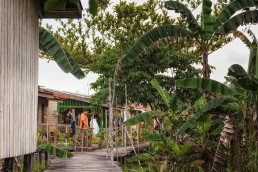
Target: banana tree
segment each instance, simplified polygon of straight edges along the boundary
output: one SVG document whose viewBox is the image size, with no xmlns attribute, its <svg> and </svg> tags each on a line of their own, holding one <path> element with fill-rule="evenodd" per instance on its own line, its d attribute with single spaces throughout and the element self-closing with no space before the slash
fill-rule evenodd
<svg viewBox="0 0 258 172">
<path fill-rule="evenodd" d="M 183 108 L 182 107 L 182 103 L 173 92 L 170 96 L 168 92 L 161 87 L 156 79 L 153 79 L 151 82 L 152 86 L 158 91 L 169 111 L 164 112 L 158 111 L 151 111 L 142 113 L 131 118 L 124 122 L 124 125 L 128 126 L 132 126 L 142 122 L 146 122 L 148 119 L 157 117 L 158 116 L 163 118 L 165 122 L 165 128 L 161 132 L 161 134 L 156 134 L 155 132 L 144 137 L 146 141 L 152 142 L 151 147 L 152 152 L 147 155 L 152 157 L 152 161 L 156 161 L 155 157 L 162 161 L 164 167 L 170 167 L 168 171 L 173 170 L 183 170 L 185 166 L 181 164 L 183 164 L 187 161 L 195 162 L 193 161 L 197 159 L 190 156 L 196 153 L 194 149 L 194 143 L 181 141 L 179 140 L 181 139 L 185 140 L 187 137 L 184 132 L 189 134 L 190 136 L 195 135 L 195 137 L 199 136 L 209 129 L 211 125 L 211 121 L 210 118 L 204 118 L 204 116 L 196 120 L 198 124 L 192 124 L 198 127 L 198 129 L 194 130 L 190 127 L 186 128 L 182 133 L 175 134 L 179 127 L 183 128 L 186 126 L 182 126 L 183 122 L 181 122 L 182 118 L 181 112 Z M 198 109 L 200 105 L 207 103 L 204 97 L 201 97 L 195 104 L 193 108 Z M 192 170 L 196 168 L 202 168 L 198 166 L 190 166 L 186 167 Z M 142 156 L 140 154 L 139 156 L 131 158 L 139 160 Z M 192 111 L 192 109 L 188 108 L 187 111 Z"/>
<path fill-rule="evenodd" d="M 219 114 L 228 115 L 224 122 L 224 126 L 219 140 L 212 167 L 212 171 L 219 171 L 224 168 L 227 161 L 227 156 L 226 152 L 234 152 L 235 156 L 233 156 L 233 162 L 229 162 L 234 165 L 232 171 L 257 171 L 258 167 L 257 165 L 258 159 L 257 157 L 258 153 L 258 149 L 257 144 L 255 147 L 255 140 L 257 140 L 257 128 L 255 127 L 257 124 L 257 105 L 258 81 L 254 76 L 250 75 L 239 65 L 234 65 L 230 66 L 228 74 L 231 83 L 230 87 L 212 80 L 203 78 L 189 78 L 175 81 L 178 87 L 189 88 L 196 88 L 215 93 L 220 94 L 220 96 L 211 100 L 207 105 L 202 108 L 202 113 L 198 113 L 186 122 L 179 128 L 178 133 L 184 133 L 186 129 L 190 128 L 196 124 L 196 121 L 208 112 L 210 114 Z M 233 148 L 231 146 L 233 139 L 234 141 Z M 248 164 L 249 165 L 243 165 L 241 164 Z"/>
<path fill-rule="evenodd" d="M 157 27 L 150 30 L 139 38 L 133 45 L 130 49 L 122 58 L 119 62 L 120 65 L 117 66 L 117 73 L 119 73 L 121 61 L 132 60 L 134 59 L 142 53 L 148 51 L 153 45 L 157 44 L 158 47 L 162 39 L 165 44 L 169 43 L 173 43 L 175 44 L 180 41 L 186 43 L 182 46 L 188 46 L 182 49 L 188 51 L 189 49 L 194 53 L 202 57 L 203 61 L 203 75 L 206 79 L 210 77 L 210 69 L 208 63 L 208 57 L 210 53 L 219 48 L 225 43 L 229 42 L 229 37 L 230 33 L 234 33 L 239 26 L 249 24 L 256 24 L 258 21 L 258 10 L 251 7 L 258 7 L 258 0 L 233 0 L 223 8 L 221 10 L 219 14 L 217 14 L 217 7 L 214 11 L 212 10 L 213 4 L 210 0 L 203 0 L 202 5 L 201 20 L 199 21 L 185 5 L 178 1 L 165 1 L 165 7 L 169 10 L 173 10 L 176 12 L 181 14 L 185 19 L 188 25 L 184 27 L 177 25 L 171 24 Z M 188 43 L 189 45 L 185 45 Z"/>
<path fill-rule="evenodd" d="M 39 30 L 39 49 L 50 54 L 53 58 L 53 59 L 58 65 L 65 73 L 70 73 L 77 78 L 80 79 L 84 78 L 85 76 L 84 72 L 81 69 L 75 61 L 73 57 L 65 50 L 64 50 L 52 34 L 42 27 L 40 27 Z"/>
</svg>

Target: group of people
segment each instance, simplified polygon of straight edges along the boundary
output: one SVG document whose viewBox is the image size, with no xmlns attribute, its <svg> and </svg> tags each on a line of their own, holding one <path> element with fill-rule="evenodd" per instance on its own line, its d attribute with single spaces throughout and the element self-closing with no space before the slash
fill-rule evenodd
<svg viewBox="0 0 258 172">
<path fill-rule="evenodd" d="M 87 129 L 89 129 L 89 127 L 93 128 L 93 134 L 97 134 L 99 131 L 99 127 L 97 122 L 94 118 L 90 120 L 90 123 L 89 121 L 90 113 L 90 109 L 86 108 L 87 109 L 83 109 L 81 114 L 80 115 L 79 125 L 79 129 L 81 129 L 83 133 L 84 137 L 85 138 L 87 137 Z M 71 129 L 72 127 L 72 134 L 75 134 L 76 132 L 76 120 L 75 116 L 70 110 L 68 114 L 70 116 L 72 116 Z M 86 141 L 84 141 L 84 145 L 86 145 Z M 87 139 L 83 139 L 85 140 Z"/>
</svg>

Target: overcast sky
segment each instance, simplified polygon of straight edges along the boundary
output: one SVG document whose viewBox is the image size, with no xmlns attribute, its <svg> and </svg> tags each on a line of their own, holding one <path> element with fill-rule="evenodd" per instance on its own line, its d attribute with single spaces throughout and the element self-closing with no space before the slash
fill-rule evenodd
<svg viewBox="0 0 258 172">
<path fill-rule="evenodd" d="M 65 73 L 58 67 L 56 63 L 51 61 L 49 63 L 48 60 L 40 59 L 39 62 L 39 85 L 58 90 L 62 91 L 77 92 L 77 93 L 90 94 L 94 93 L 94 91 L 90 89 L 89 84 L 93 82 L 97 79 L 98 75 L 93 73 L 89 73 L 84 79 L 80 80 L 77 79 L 70 74 Z M 233 64 L 239 64 L 246 68 L 247 66 L 249 53 L 248 49 L 238 38 L 227 45 L 213 53 L 209 57 L 209 63 L 217 68 L 215 69 L 211 75 L 211 78 L 219 81 L 224 83 L 224 76 L 226 76 L 228 68 Z M 258 33 L 257 25 L 250 28 L 256 33 Z M 84 8 L 87 7 L 87 0 L 82 0 Z M 53 20 L 44 20 L 43 22 L 54 23 Z M 112 0 L 113 4 L 118 2 L 118 0 Z M 136 2 L 144 2 L 139 0 Z"/>
</svg>

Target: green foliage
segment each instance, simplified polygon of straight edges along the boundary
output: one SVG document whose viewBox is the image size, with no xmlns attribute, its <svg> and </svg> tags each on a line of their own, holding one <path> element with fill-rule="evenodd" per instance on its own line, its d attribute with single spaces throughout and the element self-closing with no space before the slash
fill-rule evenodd
<svg viewBox="0 0 258 172">
<path fill-rule="evenodd" d="M 39 32 L 39 48 L 43 51 L 48 53 L 52 56 L 54 60 L 63 71 L 67 73 L 70 72 L 77 78 L 80 79 L 84 78 L 85 76 L 83 72 L 77 64 L 72 56 L 65 50 L 64 50 L 52 34 L 42 27 L 40 27 Z"/>
<path fill-rule="evenodd" d="M 155 78 L 151 80 L 151 85 L 157 90 L 159 94 L 162 98 L 163 101 L 168 108 L 169 106 L 169 95 L 168 91 L 162 89 L 162 88 L 159 84 L 157 80 L 157 78 L 156 80 Z"/>
<path fill-rule="evenodd" d="M 208 91 L 211 92 L 216 93 L 227 96 L 228 95 L 237 95 L 237 93 L 236 92 L 225 85 L 220 83 L 217 81 L 209 79 L 203 78 L 186 78 L 188 79 L 183 79 L 177 80 L 176 79 L 175 84 L 177 87 L 190 88 L 195 88 L 200 89 L 204 91 Z"/>
<path fill-rule="evenodd" d="M 176 13 L 180 13 L 181 14 L 185 17 L 187 18 L 187 22 L 189 23 L 189 29 L 194 33 L 200 29 L 200 26 L 190 10 L 183 4 L 177 1 L 165 1 L 164 4 L 165 2 L 165 7 L 169 10 L 175 10 Z"/>
<path fill-rule="evenodd" d="M 212 10 L 211 8 L 212 6 L 212 2 L 209 0 L 203 0 L 202 7 L 201 24 L 202 32 L 204 33 L 201 33 L 202 39 L 206 41 L 210 39 L 210 38 L 214 32 L 213 18 L 211 14 Z"/>
<path fill-rule="evenodd" d="M 56 148 L 56 156 L 60 158 L 71 158 L 73 156 L 72 153 L 68 152 L 70 151 L 59 149 L 60 148 Z M 38 148 L 47 152 L 50 154 L 53 154 L 53 149 L 54 149 L 52 145 L 50 144 L 42 144 L 38 145 Z"/>
<path fill-rule="evenodd" d="M 237 79 L 237 83 L 243 88 L 247 90 L 257 90 L 258 82 L 257 80 L 253 78 L 253 79 L 251 78 L 243 68 L 243 67 L 237 64 L 235 64 L 231 66 L 230 67 L 228 70 L 228 76 L 231 76 Z"/>
<path fill-rule="evenodd" d="M 220 34 L 225 34 L 229 33 L 233 30 L 237 29 L 239 26 L 247 24 L 256 24 L 258 21 L 258 10 L 254 10 L 252 11 L 247 11 L 236 15 L 231 18 L 221 25 L 217 31 L 216 32 Z"/>
<path fill-rule="evenodd" d="M 145 140 L 150 141 L 161 141 L 166 142 L 167 140 L 167 138 L 162 134 L 158 134 L 152 133 L 154 134 L 150 134 L 145 136 Z"/>
<path fill-rule="evenodd" d="M 232 97 L 225 96 L 221 96 L 213 99 L 203 106 L 202 111 L 204 113 L 218 112 L 217 111 L 221 112 L 221 111 L 220 107 L 223 106 L 225 107 L 227 104 L 232 103 L 238 102 L 238 100 Z M 226 114 L 228 113 L 225 113 L 223 110 L 224 114 Z"/>
<path fill-rule="evenodd" d="M 132 126 L 145 121 L 149 119 L 151 117 L 155 115 L 155 116 L 159 115 L 157 116 L 163 115 L 163 112 L 159 111 L 147 111 L 149 112 L 144 112 L 133 117 L 123 122 L 124 125 L 128 126 Z"/>
<path fill-rule="evenodd" d="M 147 32 L 136 41 L 123 58 L 132 60 L 134 59 L 144 51 L 144 50 L 152 45 L 161 39 L 167 38 L 170 37 L 192 37 L 195 35 L 185 28 L 174 25 L 163 25 L 165 26 L 160 26 L 152 29 Z"/>
<path fill-rule="evenodd" d="M 44 11 L 54 11 L 65 10 L 68 0 L 61 0 L 63 1 L 57 0 L 47 0 L 44 4 Z"/>
<path fill-rule="evenodd" d="M 41 27 L 40 26 L 39 33 L 39 47 L 42 51 L 46 51 L 51 55 L 52 55 L 55 61 L 63 71 L 67 73 L 72 71 L 72 68 L 67 58 L 66 57 L 65 51 L 63 49 L 57 41 L 54 36 L 45 29 Z"/>
<path fill-rule="evenodd" d="M 128 159 L 128 162 L 133 162 L 142 161 L 151 160 L 152 158 L 150 154 L 146 153 L 141 153 L 143 154 L 139 154 Z"/>
<path fill-rule="evenodd" d="M 223 9 L 222 10 L 218 17 L 216 18 L 215 23 L 214 25 L 216 29 L 221 25 L 227 21 L 231 16 L 235 14 L 236 11 L 243 9 L 247 10 L 250 7 L 258 6 L 258 2 L 255 0 L 249 0 L 243 1 L 235 0 L 230 3 Z"/>
<path fill-rule="evenodd" d="M 42 161 L 41 164 L 39 160 L 37 160 L 33 162 L 32 172 L 41 172 L 46 169 L 45 165 L 45 161 Z"/>
<path fill-rule="evenodd" d="M 97 9 L 98 5 L 96 0 L 89 0 L 89 12 L 95 16 L 97 13 Z"/>
</svg>

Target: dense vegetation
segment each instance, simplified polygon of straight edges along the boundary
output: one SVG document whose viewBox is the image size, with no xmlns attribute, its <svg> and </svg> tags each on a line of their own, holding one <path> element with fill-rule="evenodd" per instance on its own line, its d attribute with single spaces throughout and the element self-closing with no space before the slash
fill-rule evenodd
<svg viewBox="0 0 258 172">
<path fill-rule="evenodd" d="M 258 98 L 257 94 L 258 80 L 257 42 L 253 33 L 248 31 L 251 42 L 245 34 L 236 30 L 239 26 L 258 22 L 257 0 L 232 0 L 228 2 L 222 1 L 215 3 L 209 0 L 183 1 L 168 1 L 160 3 L 150 0 L 143 4 L 127 3 L 122 1 L 114 7 L 114 13 L 109 12 L 109 1 L 98 1 L 99 12 L 94 16 L 89 15 L 78 21 L 68 20 L 67 22 L 59 21 L 61 26 L 52 32 L 62 47 L 69 52 L 86 72 L 91 71 L 100 74 L 99 79 L 91 85 L 97 92 L 92 101 L 104 104 L 107 100 L 109 78 L 113 78 L 115 73 L 117 103 L 123 106 L 125 98 L 124 85 L 128 86 L 128 101 L 151 106 L 153 111 L 142 113 L 124 122 L 128 127 L 140 123 L 146 123 L 153 118 L 159 118 L 164 127 L 160 129 L 158 134 L 154 131 L 145 136 L 145 139 L 151 142 L 150 151 L 131 158 L 129 162 L 134 163 L 140 160 L 142 167 L 129 167 L 149 171 L 258 171 L 258 127 L 257 106 Z M 208 63 L 208 55 L 229 42 L 237 36 L 250 48 L 249 66 L 247 72 L 240 65 L 234 64 L 228 70 L 226 85 L 209 79 L 211 69 Z M 180 14 L 178 18 L 171 18 L 168 14 L 168 9 Z M 204 66 L 202 72 L 204 78 L 200 78 L 201 70 L 193 66 L 200 63 Z M 200 5 L 201 13 L 195 16 L 191 13 Z M 51 58 L 48 54 L 40 53 L 47 58 Z M 170 76 L 164 74 L 171 70 Z M 46 27 L 51 30 L 51 26 Z"/>
</svg>

